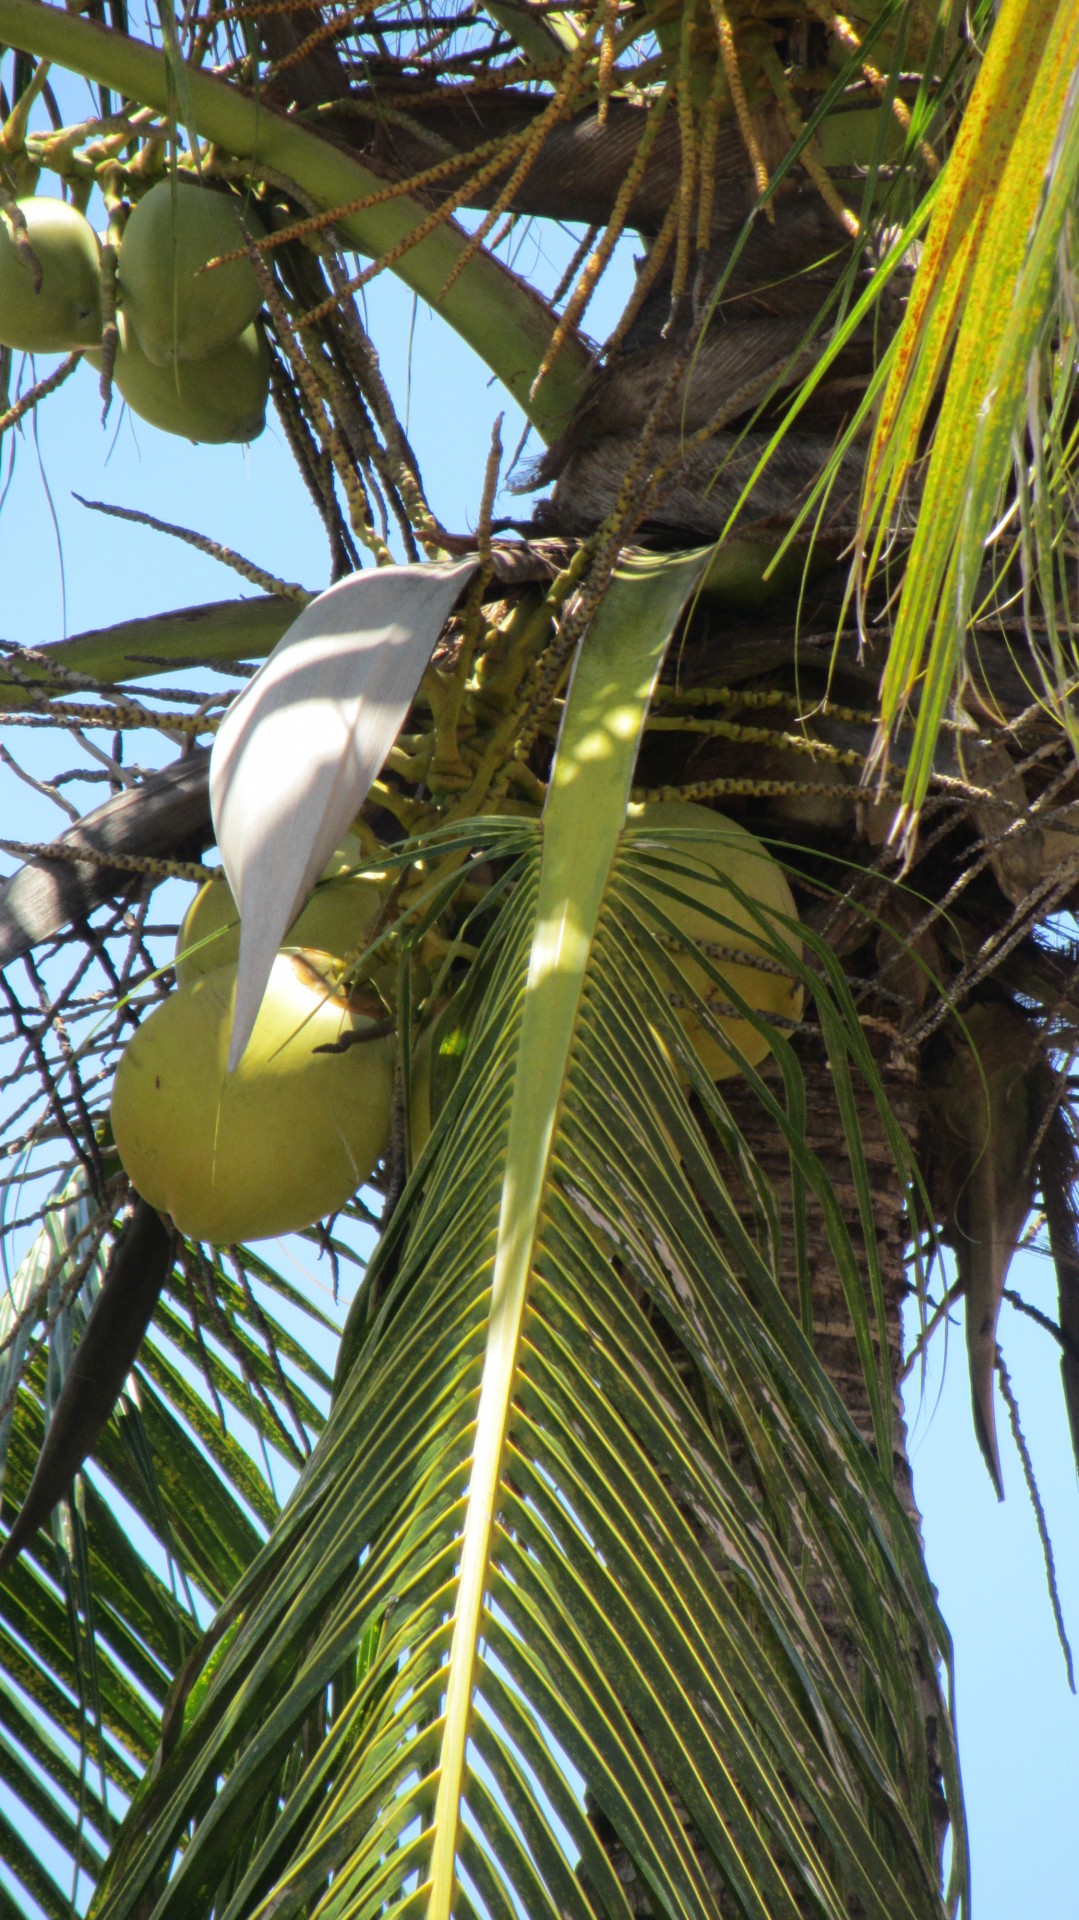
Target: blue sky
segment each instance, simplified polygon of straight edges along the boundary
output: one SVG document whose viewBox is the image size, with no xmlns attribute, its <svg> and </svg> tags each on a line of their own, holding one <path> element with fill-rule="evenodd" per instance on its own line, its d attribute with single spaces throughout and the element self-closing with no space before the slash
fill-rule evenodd
<svg viewBox="0 0 1079 1920">
<path fill-rule="evenodd" d="M 916 1377 L 906 1391 L 917 1492 L 923 1510 L 929 1565 L 955 1640 L 960 1744 L 968 1797 L 974 1864 L 975 1920 L 1013 1920 L 1018 1913 L 1065 1920 L 1077 1910 L 1070 1821 L 1079 1771 L 1079 1705 L 1069 1694 L 1046 1591 L 1042 1556 L 1018 1458 L 1001 1419 L 1007 1501 L 999 1508 L 976 1447 L 970 1418 L 961 1320 L 956 1320 L 941 1380 L 944 1342 L 934 1341 L 924 1390 Z M 244 592 L 244 585 L 204 556 L 152 532 L 89 513 L 73 499 L 76 492 L 183 523 L 314 589 L 327 583 L 325 538 L 273 419 L 252 449 L 191 447 L 117 413 L 101 429 L 95 379 L 83 368 L 22 435 L 0 518 L 0 638 L 38 644 L 115 620 Z M 377 282 L 368 292 L 370 325 L 389 381 L 418 451 L 433 506 L 447 526 L 463 531 L 473 525 L 494 416 L 505 406 L 504 446 L 516 445 L 520 419 L 476 361 L 397 283 Z M 1054 1545 L 1066 1621 L 1079 1639 L 1079 1505 L 1054 1348 L 1044 1333 L 1006 1307 L 1001 1329 Z M 1016 1262 L 1011 1282 L 1048 1314 L 1056 1311 L 1049 1261 L 1032 1253 Z M 20 836 L 39 815 L 26 790 L 4 777 L 2 831 Z M 530 274 L 537 243 L 529 238 L 517 266 Z M 9 477 L 4 442 L 0 492 Z"/>
</svg>

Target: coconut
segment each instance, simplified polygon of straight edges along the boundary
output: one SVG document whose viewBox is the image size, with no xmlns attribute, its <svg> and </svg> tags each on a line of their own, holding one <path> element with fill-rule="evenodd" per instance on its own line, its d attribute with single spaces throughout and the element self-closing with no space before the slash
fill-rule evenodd
<svg viewBox="0 0 1079 1920">
<path fill-rule="evenodd" d="M 332 985 L 335 965 L 329 955 L 293 951 L 277 956 L 249 1046 L 233 1075 L 225 1073 L 237 974 L 230 965 L 183 984 L 143 1021 L 123 1052 L 115 1077 L 111 1114 L 116 1150 L 137 1191 L 190 1238 L 217 1244 L 249 1241 L 301 1229 L 340 1208 L 370 1175 L 388 1143 L 393 1085 L 393 1042 L 381 1035 L 333 1054 L 316 1050 L 374 1025 Z"/>
<path fill-rule="evenodd" d="M 342 957 L 359 951 L 383 904 L 383 892 L 374 879 L 357 875 L 349 869 L 364 858 L 358 841 L 353 836 L 336 852 L 313 894 L 287 932 L 284 946 L 316 949 Z M 238 908 L 223 873 L 203 885 L 194 898 L 179 928 L 174 964 L 177 982 L 184 982 L 238 960 L 240 931 Z"/>
<path fill-rule="evenodd" d="M 718 986 L 701 963 L 679 949 L 673 956 L 692 989 L 715 1010 L 717 1024 L 751 1065 L 759 1063 L 770 1049 L 767 1032 L 723 1009 L 734 993 L 765 1019 L 799 1020 L 804 999 L 801 980 L 774 967 L 788 953 L 795 962 L 801 959 L 802 945 L 786 923 L 797 919 L 797 910 L 783 870 L 762 843 L 738 823 L 706 807 L 685 802 L 659 802 L 629 809 L 633 845 L 641 847 L 654 837 L 678 868 L 652 869 L 645 883 L 663 914 L 674 924 L 689 947 L 700 944 L 747 956 L 745 961 L 718 953 L 709 956 L 723 979 Z M 741 1071 L 734 1058 L 689 1009 L 679 1009 L 679 1019 L 704 1068 L 715 1081 L 730 1077 Z M 709 837 L 672 843 L 666 838 L 671 829 L 691 829 Z M 666 992 L 676 986 L 665 970 L 656 970 Z"/>
<path fill-rule="evenodd" d="M 215 444 L 252 441 L 263 431 L 269 387 L 270 353 L 260 324 L 249 325 L 241 335 L 219 351 L 199 361 L 175 361 L 165 368 L 148 361 L 123 313 L 118 318 L 120 341 L 113 372 L 114 383 L 131 410 L 157 428 L 195 441 Z M 101 366 L 101 353 L 87 354 L 92 365 Z"/>
<path fill-rule="evenodd" d="M 161 367 L 175 360 L 199 360 L 222 349 L 253 322 L 262 305 L 262 289 L 249 257 L 206 271 L 209 261 L 244 246 L 244 230 L 260 236 L 265 228 L 249 206 L 236 195 L 189 183 L 166 180 L 155 185 L 134 207 L 123 233 L 117 262 L 120 302 L 148 360 Z"/>
<path fill-rule="evenodd" d="M 28 240 L 41 272 L 40 286 L 35 290 L 34 267 L 24 248 L 17 244 L 11 213 L 0 214 L 0 344 L 27 352 L 67 352 L 101 341 L 100 247 L 95 232 L 83 215 L 63 200 L 42 196 L 19 200 L 16 204 L 25 219 Z"/>
</svg>

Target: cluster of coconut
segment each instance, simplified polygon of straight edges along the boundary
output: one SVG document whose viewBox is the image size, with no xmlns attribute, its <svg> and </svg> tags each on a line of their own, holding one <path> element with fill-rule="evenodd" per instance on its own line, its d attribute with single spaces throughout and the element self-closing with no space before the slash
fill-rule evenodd
<svg viewBox="0 0 1079 1920">
<path fill-rule="evenodd" d="M 115 1078 L 111 1120 L 117 1151 L 137 1191 L 191 1238 L 222 1245 L 299 1230 L 338 1210 L 371 1175 L 388 1144 L 394 1074 L 394 1042 L 371 1017 L 371 997 L 341 990 L 342 957 L 361 950 L 383 908 L 385 887 L 355 871 L 362 857 L 354 839 L 339 850 L 276 960 L 251 1041 L 233 1075 L 226 1072 L 239 949 L 238 913 L 224 878 L 209 881 L 197 894 L 180 928 L 175 959 L 176 989 L 138 1028 L 122 1055 Z M 740 1071 L 740 1059 L 756 1065 L 768 1052 L 770 1032 L 734 1012 L 732 998 L 781 1025 L 800 1018 L 803 988 L 776 953 L 800 959 L 795 906 L 783 871 L 759 841 L 731 820 L 695 804 L 663 803 L 630 811 L 638 848 L 676 828 L 706 833 L 657 866 L 653 899 L 682 939 L 708 947 L 722 985 L 694 958 L 677 958 L 683 982 L 715 1015 L 711 1024 L 681 1005 L 678 1015 L 705 1071 L 717 1081 Z M 429 1029 L 414 1057 L 413 1150 L 420 1151 L 431 1125 L 435 1050 L 463 1051 L 450 1006 L 436 1030 Z M 652 958 L 663 992 L 673 990 L 666 968 Z"/>
<path fill-rule="evenodd" d="M 271 358 L 259 314 L 263 299 L 258 277 L 247 256 L 210 269 L 209 262 L 243 249 L 246 236 L 263 230 L 245 203 L 233 192 L 169 179 L 152 187 L 131 211 L 118 249 L 117 284 L 118 345 L 113 372 L 114 383 L 132 410 L 157 428 L 200 442 L 248 442 L 264 428 Z M 0 212 L 0 345 L 35 353 L 84 351 L 89 362 L 100 368 L 102 331 L 102 254 L 95 230 L 75 207 L 58 199 L 38 195 Z"/>
</svg>

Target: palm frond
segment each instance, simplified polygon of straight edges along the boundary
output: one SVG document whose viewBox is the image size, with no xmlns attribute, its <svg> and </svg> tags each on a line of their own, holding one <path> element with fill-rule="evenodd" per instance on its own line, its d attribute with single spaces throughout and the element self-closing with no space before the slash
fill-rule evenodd
<svg viewBox="0 0 1079 1920">
<path fill-rule="evenodd" d="M 0 1778 L 21 1821 L 8 1832 L 2 1859 L 16 1890 L 11 1912 L 69 1916 L 72 1884 L 83 1875 L 96 1879 L 125 1806 L 152 1756 L 169 1685 L 199 1640 L 206 1619 L 245 1571 L 280 1511 L 274 1477 L 289 1485 L 323 1422 L 329 1378 L 279 1316 L 274 1294 L 296 1326 L 296 1290 L 254 1257 L 242 1279 L 216 1260 L 209 1270 L 215 1307 L 192 1318 L 191 1288 L 198 1268 L 172 1272 L 153 1330 L 78 1487 L 0 1581 Z M 25 1500 L 67 1373 L 78 1362 L 80 1334 L 101 1283 L 114 1224 L 92 1201 L 82 1169 L 62 1185 L 0 1303 L 0 1350 L 4 1365 L 4 1495 L 9 1512 Z M 307 1301 L 303 1321 L 312 1340 L 323 1316 Z M 48 1843 L 26 1839 L 35 1829 Z"/>
<path fill-rule="evenodd" d="M 743 1916 L 846 1915 L 850 1895 L 876 1920 L 942 1914 L 966 1877 L 958 1782 L 946 1711 L 941 1720 L 944 1778 L 956 1836 L 951 1894 L 941 1898 L 923 1692 L 948 1646 L 912 1531 L 886 1479 L 826 1380 L 781 1290 L 776 1201 L 716 1089 L 702 1077 L 650 960 L 664 908 L 648 905 L 656 858 L 619 836 L 643 712 L 663 644 L 700 564 L 691 558 L 618 575 L 590 630 L 572 686 L 543 821 L 485 821 L 482 844 L 513 872 L 473 972 L 482 982 L 463 1065 L 383 1241 L 344 1338 L 331 1420 L 279 1523 L 231 1598 L 227 1613 L 174 1699 L 161 1765 L 140 1789 L 94 1900 L 98 1915 L 314 1916 L 494 1914 L 628 1915 L 618 1859 L 665 1914 L 713 1915 L 719 1888 Z M 762 1077 L 759 1092 L 786 1121 L 803 1186 L 821 1180 L 787 1102 Z M 694 1118 L 678 1075 L 691 1079 L 705 1118 Z M 799 1070 L 777 1036 L 787 1086 Z M 850 1234 L 837 1210 L 828 1223 L 835 1243 Z"/>
<path fill-rule="evenodd" d="M 1018 2 L 1000 9 L 935 201 L 932 221 L 902 327 L 892 347 L 867 467 L 862 522 L 871 576 L 894 529 L 895 508 L 924 451 L 927 422 L 938 394 L 940 401 L 882 692 L 882 740 L 913 705 L 917 706 L 913 745 L 905 777 L 904 805 L 916 814 L 929 787 L 941 722 L 963 674 L 967 624 L 984 591 L 984 551 L 1016 467 L 1024 523 L 1037 525 L 1047 559 L 1068 515 L 1070 458 L 1045 423 L 1073 388 L 1067 321 L 1061 338 L 1052 338 L 1059 312 L 1054 293 L 1068 267 L 1070 216 L 1079 164 L 1079 26 L 1073 6 L 1053 0 L 1032 7 Z"/>
</svg>

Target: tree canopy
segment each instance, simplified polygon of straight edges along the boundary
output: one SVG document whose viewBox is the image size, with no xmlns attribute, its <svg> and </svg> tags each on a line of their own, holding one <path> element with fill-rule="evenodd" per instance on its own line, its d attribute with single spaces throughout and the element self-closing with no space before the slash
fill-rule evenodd
<svg viewBox="0 0 1079 1920">
<path fill-rule="evenodd" d="M 574 1915 L 939 1916 L 964 1905 L 968 1868 L 944 1626 L 920 1555 L 893 1392 L 909 1256 L 928 1319 L 926 1264 L 939 1235 L 957 1250 L 978 1441 L 999 1487 L 997 1318 L 1011 1253 L 1037 1200 L 1058 1272 L 1062 1389 L 1079 1434 L 1072 953 L 1052 921 L 1074 899 L 1074 256 L 1079 8 L 1065 0 L 988 7 L 681 4 L 190 8 L 130 31 L 126 15 L 0 0 L 4 129 L 0 202 L 1 433 L 19 433 L 66 379 L 89 377 L 159 431 L 230 443 L 257 435 L 269 397 L 327 539 L 327 591 L 317 594 L 226 553 L 253 593 L 5 653 L 5 706 L 28 724 L 78 731 L 110 795 L 22 864 L 0 897 L 10 1045 L 9 1185 L 41 1218 L 0 1306 L 0 1441 L 5 1449 L 0 1778 L 69 1864 L 76 1895 L 0 1807 L 7 1869 L 42 1912 L 143 1916 Z M 320 1087 L 385 1062 L 379 1171 L 330 1221 L 295 1220 L 331 1263 L 365 1268 L 330 1376 L 323 1315 L 228 1209 L 202 1214 L 126 1148 L 112 1074 L 170 1005 L 227 1006 L 206 1061 L 212 1185 L 265 985 L 299 913 L 352 913 L 318 990 L 342 1015 Z M 523 409 L 545 449 L 521 483 L 544 499 L 496 519 L 502 445 L 458 526 L 438 521 L 364 319 L 364 288 L 388 271 L 433 305 Z M 163 882 L 212 880 L 215 845 L 232 891 L 203 949 L 152 918 Z M 508 261 L 525 220 L 583 228 L 559 285 L 530 284 Z M 635 235 L 642 249 L 625 310 L 601 347 L 585 331 L 598 282 Z M 71 119 L 63 74 L 92 82 L 93 114 Z M 269 1153 L 269 1120 L 242 1118 L 241 1155 Z"/>
</svg>

